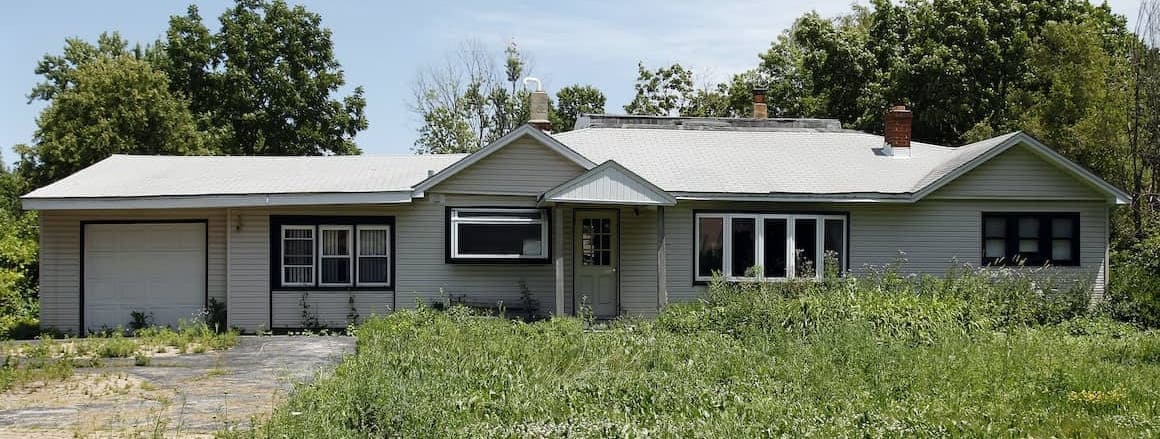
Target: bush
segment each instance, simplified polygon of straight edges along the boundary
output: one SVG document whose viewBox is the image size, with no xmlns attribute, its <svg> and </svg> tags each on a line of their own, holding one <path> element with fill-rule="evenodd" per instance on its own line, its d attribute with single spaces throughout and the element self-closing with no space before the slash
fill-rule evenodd
<svg viewBox="0 0 1160 439">
<path fill-rule="evenodd" d="M 1145 328 L 1160 328 L 1160 237 L 1155 237 L 1138 244 L 1131 251 L 1113 253 L 1112 258 L 1113 263 L 1106 303 L 1102 305 L 1113 318 Z"/>
</svg>

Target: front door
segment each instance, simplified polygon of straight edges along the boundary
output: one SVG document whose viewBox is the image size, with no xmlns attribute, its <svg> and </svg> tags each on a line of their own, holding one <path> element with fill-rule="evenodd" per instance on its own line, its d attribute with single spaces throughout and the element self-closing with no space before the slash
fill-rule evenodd
<svg viewBox="0 0 1160 439">
<path fill-rule="evenodd" d="M 578 306 L 586 304 L 590 306 L 594 315 L 601 318 L 610 318 L 618 315 L 618 272 L 617 212 L 613 210 L 576 210 L 575 227 L 576 232 L 574 261 L 575 269 L 575 296 Z"/>
</svg>

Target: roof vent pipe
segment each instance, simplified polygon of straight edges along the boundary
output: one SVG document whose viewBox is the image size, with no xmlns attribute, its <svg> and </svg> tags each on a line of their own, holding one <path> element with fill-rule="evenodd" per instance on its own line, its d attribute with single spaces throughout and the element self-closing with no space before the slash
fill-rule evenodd
<svg viewBox="0 0 1160 439">
<path fill-rule="evenodd" d="M 542 83 L 538 78 L 530 77 L 526 77 L 523 81 L 526 87 L 530 83 L 534 82 L 536 86 L 535 90 L 531 94 L 530 99 L 529 124 L 545 132 L 550 132 L 551 126 L 549 119 L 549 108 L 550 106 L 548 94 L 542 88 Z"/>
</svg>

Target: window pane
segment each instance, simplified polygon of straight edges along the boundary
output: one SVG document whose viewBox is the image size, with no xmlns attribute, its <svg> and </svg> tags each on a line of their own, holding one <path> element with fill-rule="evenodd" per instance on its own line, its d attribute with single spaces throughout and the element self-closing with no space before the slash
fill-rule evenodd
<svg viewBox="0 0 1160 439">
<path fill-rule="evenodd" d="M 1052 223 L 1052 236 L 1055 238 L 1065 238 L 1069 239 L 1073 237 L 1073 222 L 1071 218 L 1053 218 Z"/>
<path fill-rule="evenodd" d="M 465 255 L 503 255 L 544 256 L 543 245 L 541 235 L 543 224 L 465 224 L 458 224 L 458 253 Z"/>
<path fill-rule="evenodd" d="M 360 229 L 358 237 L 359 241 L 359 254 L 365 256 L 385 256 L 389 254 L 388 246 L 389 238 L 388 230 L 383 229 Z"/>
<path fill-rule="evenodd" d="M 1023 218 L 1019 218 L 1018 224 L 1019 230 L 1019 238 L 1037 238 L 1039 235 L 1039 219 L 1032 217 L 1025 217 Z"/>
<path fill-rule="evenodd" d="M 699 261 L 697 275 L 707 277 L 712 275 L 714 271 L 721 271 L 723 268 L 723 218 L 700 218 L 700 236 L 698 237 L 699 249 Z"/>
<path fill-rule="evenodd" d="M 787 220 L 783 219 L 766 219 L 764 222 L 764 269 L 766 277 L 786 277 L 787 273 L 787 262 L 786 258 L 787 252 Z"/>
<path fill-rule="evenodd" d="M 1057 239 L 1052 241 L 1052 260 L 1057 261 L 1070 261 L 1073 259 L 1072 252 L 1072 241 L 1068 239 Z"/>
<path fill-rule="evenodd" d="M 1038 253 L 1039 249 L 1039 241 L 1035 239 L 1020 239 L 1019 242 L 1019 252 L 1024 253 Z"/>
<path fill-rule="evenodd" d="M 333 284 L 350 283 L 350 260 L 347 258 L 329 258 L 325 257 L 320 260 L 321 266 L 321 283 Z"/>
<path fill-rule="evenodd" d="M 1006 236 L 1006 219 L 1001 217 L 989 217 L 985 219 L 985 237 L 1002 237 Z"/>
<path fill-rule="evenodd" d="M 284 229 L 284 238 L 291 239 L 313 239 L 313 229 Z"/>
<path fill-rule="evenodd" d="M 343 256 L 350 255 L 349 240 L 350 234 L 350 230 L 330 229 L 324 229 L 322 232 L 322 244 L 321 255 L 326 256 Z"/>
<path fill-rule="evenodd" d="M 828 219 L 824 221 L 824 245 L 826 266 L 823 268 L 829 273 L 841 273 L 844 269 L 845 246 L 844 237 L 845 228 L 844 221 L 835 219 Z M 834 268 L 827 265 L 833 263 L 837 264 Z"/>
<path fill-rule="evenodd" d="M 285 283 L 296 284 L 313 284 L 313 267 L 284 267 Z"/>
<path fill-rule="evenodd" d="M 795 233 L 796 275 L 800 277 L 816 277 L 817 245 L 816 232 L 817 234 L 817 221 L 814 219 L 797 219 L 795 222 Z"/>
<path fill-rule="evenodd" d="M 1003 258 L 1006 254 L 1006 243 L 1004 239 L 986 239 L 985 245 L 984 256 L 988 258 Z"/>
<path fill-rule="evenodd" d="M 363 283 L 387 283 L 388 279 L 387 275 L 388 271 L 388 258 L 384 257 L 360 257 L 358 264 L 358 282 Z"/>
<path fill-rule="evenodd" d="M 292 240 L 284 240 L 284 254 L 287 256 L 305 256 L 312 259 L 313 253 L 313 241 L 292 239 Z"/>
<path fill-rule="evenodd" d="M 756 264 L 756 240 L 755 219 L 751 218 L 734 218 L 732 221 L 732 229 L 731 270 L 730 274 L 734 276 L 744 276 L 747 270 Z"/>
</svg>

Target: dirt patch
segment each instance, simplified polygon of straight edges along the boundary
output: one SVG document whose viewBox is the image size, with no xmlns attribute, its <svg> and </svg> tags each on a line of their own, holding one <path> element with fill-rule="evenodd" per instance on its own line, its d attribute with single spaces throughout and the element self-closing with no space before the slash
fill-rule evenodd
<svg viewBox="0 0 1160 439">
<path fill-rule="evenodd" d="M 61 381 L 33 382 L 0 394 L 0 438 L 113 437 L 166 435 L 186 437 L 211 436 L 212 432 L 248 426 L 256 419 L 263 419 L 291 391 L 295 383 L 310 380 L 319 371 L 334 365 L 346 354 L 353 352 L 353 339 L 345 337 L 244 337 L 237 347 L 226 351 L 187 355 L 162 355 L 153 358 L 148 366 L 135 366 L 124 363 L 89 369 L 77 369 L 73 376 Z"/>
</svg>

